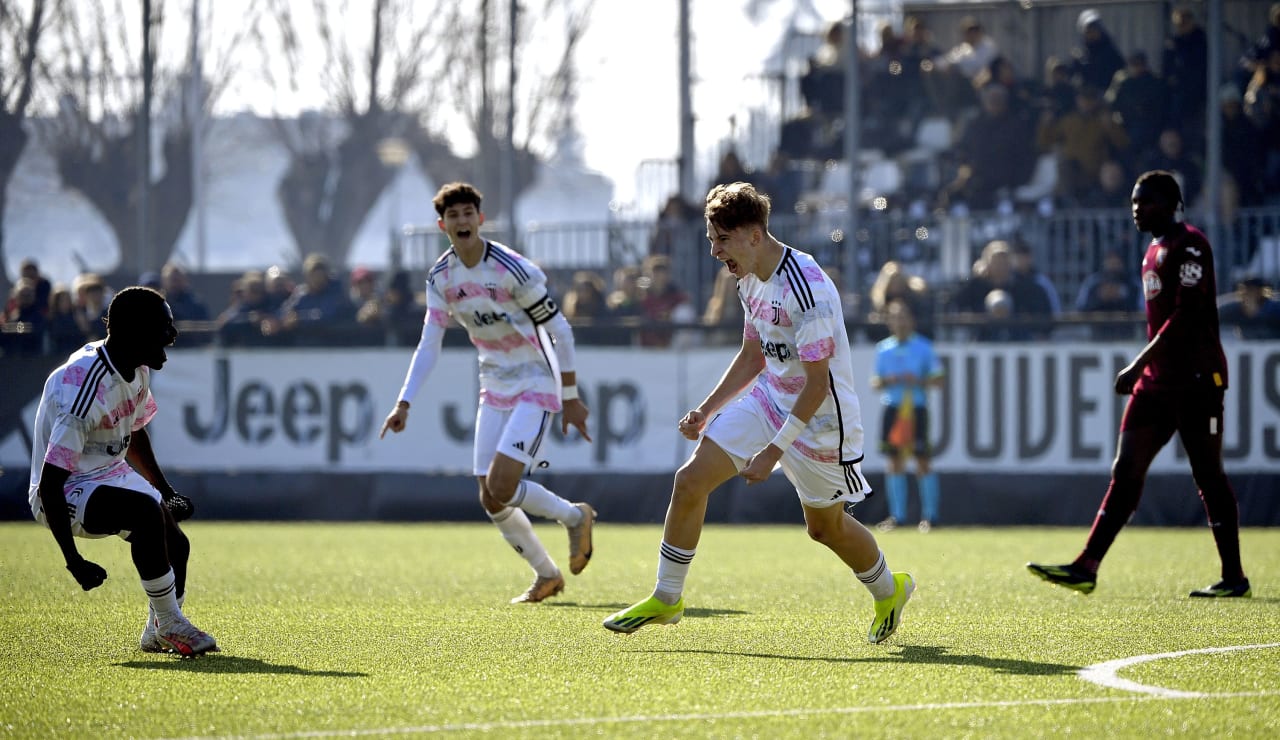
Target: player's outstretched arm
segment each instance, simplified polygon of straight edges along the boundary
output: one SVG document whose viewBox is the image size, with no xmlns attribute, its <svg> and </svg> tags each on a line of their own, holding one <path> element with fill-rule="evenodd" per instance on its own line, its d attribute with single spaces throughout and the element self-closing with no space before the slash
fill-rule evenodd
<svg viewBox="0 0 1280 740">
<path fill-rule="evenodd" d="M 397 402 L 392 410 L 385 419 L 380 432 L 379 439 L 384 438 L 388 430 L 397 433 L 403 431 L 407 424 L 408 414 L 410 403 L 402 400 Z"/>
<path fill-rule="evenodd" d="M 695 440 L 699 437 L 707 420 L 726 403 L 741 394 L 755 379 L 765 367 L 765 358 L 758 341 L 745 341 L 711 393 L 693 410 L 687 413 L 678 424 L 678 429 L 686 439 Z"/>
</svg>

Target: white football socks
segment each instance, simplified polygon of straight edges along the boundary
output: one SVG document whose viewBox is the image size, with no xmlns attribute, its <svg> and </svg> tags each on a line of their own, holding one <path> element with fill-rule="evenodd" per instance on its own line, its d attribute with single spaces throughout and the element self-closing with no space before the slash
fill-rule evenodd
<svg viewBox="0 0 1280 740">
<path fill-rule="evenodd" d="M 523 510 L 509 506 L 496 514 L 488 514 L 499 530 L 502 536 L 529 564 L 539 577 L 549 578 L 558 575 L 560 571 L 534 532 L 529 519 Z"/>
<path fill-rule="evenodd" d="M 163 575 L 155 579 L 142 579 L 141 584 L 150 601 L 151 607 L 154 611 L 159 625 L 167 625 L 182 616 L 176 596 L 175 576 L 171 568 Z"/>
<path fill-rule="evenodd" d="M 507 502 L 507 506 L 519 508 L 534 515 L 558 521 L 569 526 L 575 526 L 580 523 L 583 515 L 581 511 L 570 502 L 547 489 L 537 482 L 526 479 L 520 482 L 511 500 Z"/>
<path fill-rule="evenodd" d="M 881 551 L 875 564 L 868 571 L 862 572 L 853 571 L 857 578 L 870 592 L 874 599 L 878 601 L 894 596 L 896 589 L 892 573 L 888 567 L 882 551 Z"/>
<path fill-rule="evenodd" d="M 682 594 L 684 582 L 697 549 L 687 550 L 673 546 L 664 541 L 660 544 L 660 556 L 657 573 L 657 580 L 654 591 L 654 596 L 668 605 L 673 605 L 678 602 Z"/>
</svg>

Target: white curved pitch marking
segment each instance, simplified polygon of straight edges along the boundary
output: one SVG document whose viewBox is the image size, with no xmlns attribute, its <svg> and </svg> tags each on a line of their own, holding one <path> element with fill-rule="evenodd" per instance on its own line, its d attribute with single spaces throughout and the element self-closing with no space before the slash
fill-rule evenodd
<svg viewBox="0 0 1280 740">
<path fill-rule="evenodd" d="M 1081 669 L 1076 673 L 1082 679 L 1101 686 L 1169 698 L 1194 698 L 1214 696 L 1208 693 L 1183 691 L 1148 685 L 1118 677 L 1118 671 L 1131 666 L 1153 661 L 1199 654 L 1223 653 L 1244 650 L 1273 648 L 1280 647 L 1280 642 L 1267 644 L 1247 645 L 1197 649 L 1157 654 L 1142 655 L 1099 663 Z"/>
</svg>

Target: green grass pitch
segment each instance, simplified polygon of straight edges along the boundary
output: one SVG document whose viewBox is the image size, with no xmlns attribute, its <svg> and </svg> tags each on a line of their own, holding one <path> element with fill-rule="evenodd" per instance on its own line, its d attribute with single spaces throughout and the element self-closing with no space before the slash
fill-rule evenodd
<svg viewBox="0 0 1280 740">
<path fill-rule="evenodd" d="M 224 652 L 192 660 L 140 653 L 136 646 L 146 607 L 126 546 L 118 540 L 79 541 L 83 553 L 108 568 L 110 580 L 95 592 L 82 593 L 64 569 L 48 531 L 29 523 L 0 524 L 0 737 L 295 737 L 477 735 L 500 737 L 1001 737 L 1278 736 L 1280 714 L 1280 529 L 1243 531 L 1243 554 L 1256 593 L 1251 600 L 1191 600 L 1186 592 L 1217 580 L 1217 559 L 1208 530 L 1126 529 L 1104 565 L 1097 592 L 1087 597 L 1037 581 L 1024 570 L 1026 560 L 1068 561 L 1082 545 L 1086 529 L 938 529 L 924 536 L 909 528 L 878 536 L 893 569 L 912 571 L 920 585 L 897 634 L 882 646 L 867 644 L 871 597 L 836 559 L 796 526 L 708 527 L 691 570 L 683 622 L 618 636 L 599 626 L 604 616 L 650 593 L 661 528 L 609 524 L 604 506 L 592 564 L 557 598 L 538 606 L 506 603 L 529 584 L 528 570 L 490 525 L 189 523 L 193 554 L 186 612 L 217 638 Z M 1088 665 L 1133 658 L 1110 675 L 1139 684 L 1136 690 L 1089 682 L 1077 674 Z M 567 544 L 561 529 L 540 524 L 539 533 L 567 573 Z M 1232 646 L 1264 646 L 1229 652 L 1180 652 Z"/>
</svg>

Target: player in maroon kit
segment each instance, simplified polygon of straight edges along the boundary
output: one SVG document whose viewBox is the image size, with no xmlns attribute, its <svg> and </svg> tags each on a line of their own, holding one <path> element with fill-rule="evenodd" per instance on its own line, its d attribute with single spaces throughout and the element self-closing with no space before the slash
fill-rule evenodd
<svg viewBox="0 0 1280 740">
<path fill-rule="evenodd" d="M 1070 565 L 1027 564 L 1029 571 L 1047 581 L 1087 594 L 1095 590 L 1098 567 L 1113 541 L 1135 511 L 1143 489 L 1148 468 L 1158 451 L 1178 432 L 1189 459 L 1221 560 L 1221 581 L 1190 593 L 1194 597 L 1250 597 L 1251 589 L 1240 562 L 1238 504 L 1222 464 L 1223 399 L 1227 383 L 1227 365 L 1220 341 L 1213 254 L 1204 233 L 1175 219 L 1183 197 L 1173 174 L 1158 169 L 1139 176 L 1132 193 L 1132 216 L 1138 230 L 1153 235 L 1142 264 L 1149 341 L 1135 359 L 1119 373 L 1114 383 L 1117 393 L 1131 395 L 1122 420 L 1110 485 L 1081 554 Z"/>
</svg>

